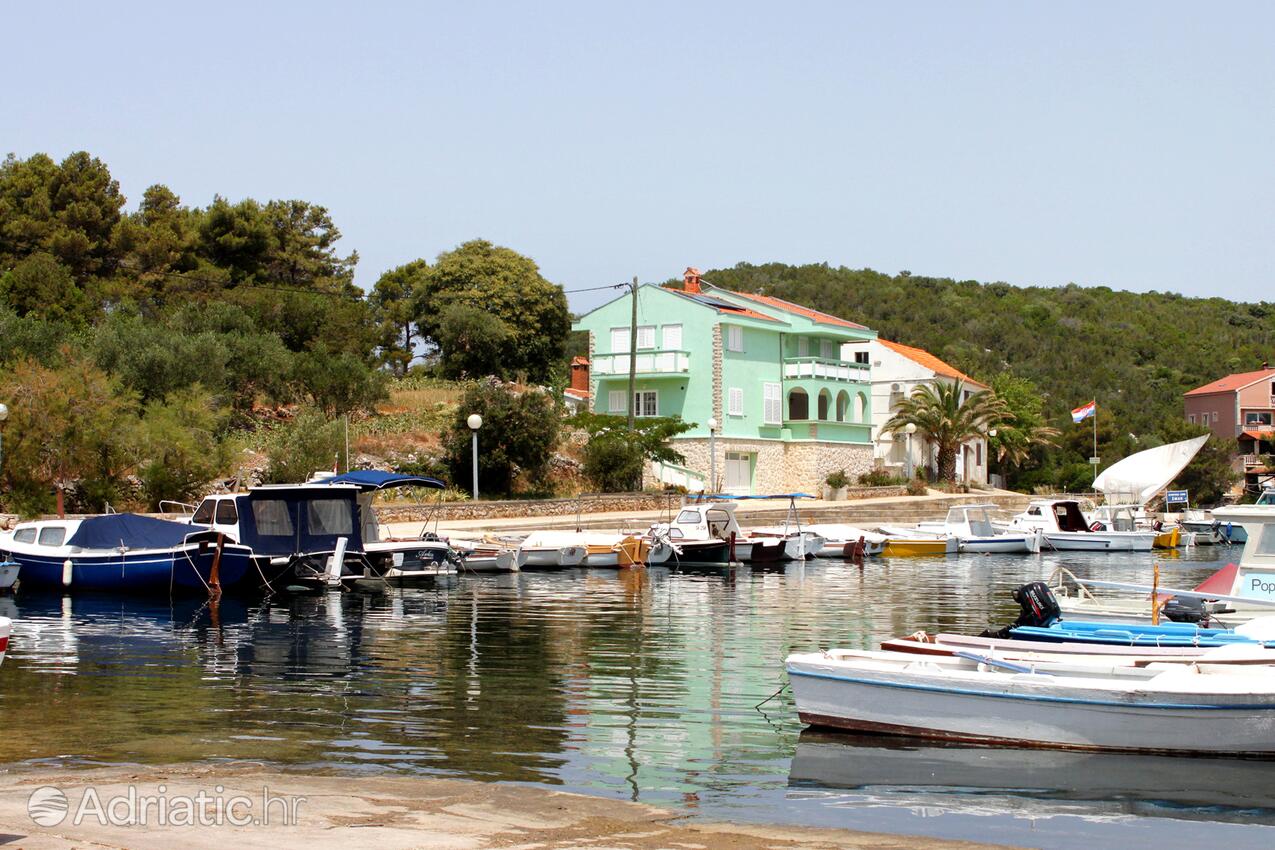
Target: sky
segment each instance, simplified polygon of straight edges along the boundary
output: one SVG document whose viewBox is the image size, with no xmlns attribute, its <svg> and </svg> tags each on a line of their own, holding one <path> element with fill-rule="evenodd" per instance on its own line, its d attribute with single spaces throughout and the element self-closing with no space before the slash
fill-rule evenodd
<svg viewBox="0 0 1275 850">
<path fill-rule="evenodd" d="M 133 209 L 147 186 L 163 182 L 193 206 L 224 197 L 300 198 L 328 207 L 344 237 L 340 247 L 360 253 L 357 282 L 369 288 L 386 269 L 482 237 L 526 254 L 568 291 L 630 280 L 663 282 L 691 264 L 705 270 L 745 262 L 815 262 L 1027 285 L 1075 284 L 1275 301 L 1271 272 L 1275 259 L 1275 4 L 1138 2 L 662 3 L 366 2 L 6 3 L 0 66 L 0 153 L 65 155 L 83 149 L 107 162 Z M 582 312 L 613 296 L 604 291 L 571 294 L 571 308 Z"/>
</svg>

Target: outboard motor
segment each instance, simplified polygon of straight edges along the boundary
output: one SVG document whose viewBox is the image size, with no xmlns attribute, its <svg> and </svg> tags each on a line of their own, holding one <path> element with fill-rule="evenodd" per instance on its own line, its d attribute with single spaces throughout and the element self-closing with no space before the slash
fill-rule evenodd
<svg viewBox="0 0 1275 850">
<path fill-rule="evenodd" d="M 1193 598 L 1180 599 L 1175 597 L 1165 602 L 1161 608 L 1161 614 L 1169 620 L 1175 622 L 1199 624 L 1206 624 L 1211 613 L 1222 613 L 1215 609 L 1211 610 L 1205 607 L 1204 600 Z"/>
<path fill-rule="evenodd" d="M 1023 585 L 1012 592 L 1012 597 L 1020 606 L 1019 616 L 1013 624 L 996 631 L 988 630 L 983 632 L 981 636 L 1004 639 L 1009 638 L 1013 629 L 1020 626 L 1030 626 L 1047 627 L 1060 619 L 1062 611 L 1052 591 L 1045 582 L 1037 581 Z"/>
</svg>

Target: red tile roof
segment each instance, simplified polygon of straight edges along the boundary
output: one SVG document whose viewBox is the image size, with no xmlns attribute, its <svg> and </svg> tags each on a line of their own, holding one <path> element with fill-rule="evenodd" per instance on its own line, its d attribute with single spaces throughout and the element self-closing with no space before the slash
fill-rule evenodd
<svg viewBox="0 0 1275 850">
<path fill-rule="evenodd" d="M 1265 369 L 1252 372 L 1232 374 L 1187 392 L 1184 396 L 1192 396 L 1234 392 L 1247 387 L 1261 380 L 1268 379 L 1275 380 L 1275 369 Z"/>
<path fill-rule="evenodd" d="M 788 312 L 801 316 L 817 323 L 822 324 L 866 330 L 865 326 L 825 313 L 771 296 L 737 291 L 732 291 L 733 294 Z"/>
<path fill-rule="evenodd" d="M 962 381 L 985 390 L 987 386 L 953 367 L 930 353 L 922 349 L 879 338 L 879 342 L 888 348 L 920 365 L 933 371 L 938 375 Z"/>
<path fill-rule="evenodd" d="M 742 307 L 731 305 L 727 310 L 719 309 L 696 298 L 682 290 L 670 288 L 666 291 L 676 294 L 703 306 L 709 307 L 719 313 L 725 312 L 731 315 L 736 315 L 773 323 L 783 324 L 782 321 L 772 316 L 767 315 Z"/>
<path fill-rule="evenodd" d="M 1244 430 L 1241 435 L 1255 440 L 1267 442 L 1275 442 L 1275 432 L 1268 431 Z"/>
</svg>

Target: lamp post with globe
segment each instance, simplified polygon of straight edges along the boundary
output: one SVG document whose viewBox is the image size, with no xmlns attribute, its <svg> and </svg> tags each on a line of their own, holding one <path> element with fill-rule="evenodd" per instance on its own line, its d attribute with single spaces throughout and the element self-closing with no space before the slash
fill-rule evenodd
<svg viewBox="0 0 1275 850">
<path fill-rule="evenodd" d="M 469 415 L 466 422 L 472 433 L 472 487 L 473 499 L 477 500 L 479 495 L 478 484 L 478 432 L 484 422 L 479 414 L 475 413 Z"/>
</svg>

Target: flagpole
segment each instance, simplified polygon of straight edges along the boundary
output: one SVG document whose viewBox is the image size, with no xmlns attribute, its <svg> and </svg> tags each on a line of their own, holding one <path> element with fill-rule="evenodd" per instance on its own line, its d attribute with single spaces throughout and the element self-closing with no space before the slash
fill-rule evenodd
<svg viewBox="0 0 1275 850">
<path fill-rule="evenodd" d="M 1092 457 L 1098 458 L 1097 441 L 1097 427 L 1096 397 L 1093 402 L 1094 406 L 1093 415 L 1093 453 Z M 1093 465 L 1094 479 L 1095 483 L 1098 476 L 1098 468 L 1099 464 L 1096 461 Z"/>
</svg>

